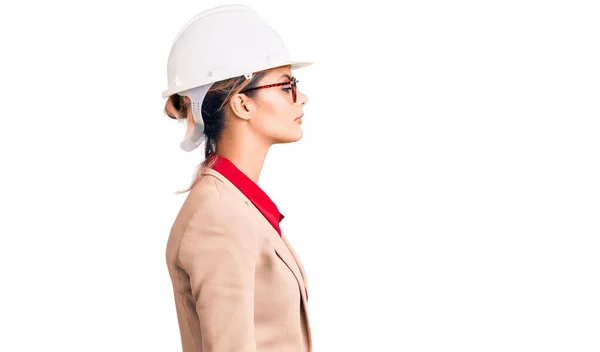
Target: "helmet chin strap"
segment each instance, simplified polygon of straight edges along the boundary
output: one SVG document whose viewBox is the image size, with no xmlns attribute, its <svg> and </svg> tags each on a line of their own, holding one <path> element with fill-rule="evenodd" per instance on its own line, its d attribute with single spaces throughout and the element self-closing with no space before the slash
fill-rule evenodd
<svg viewBox="0 0 600 352">
<path fill-rule="evenodd" d="M 180 148 L 185 151 L 189 152 L 195 149 L 206 141 L 206 136 L 204 133 L 204 122 L 202 116 L 201 109 L 203 101 L 207 93 L 213 84 L 213 83 L 193 88 L 179 93 L 180 95 L 189 97 L 192 104 L 192 110 L 194 122 L 194 126 L 192 134 L 188 136 L 187 133 L 184 139 L 180 144 Z"/>
<path fill-rule="evenodd" d="M 180 148 L 184 151 L 188 152 L 192 151 L 198 147 L 204 142 L 206 141 L 206 137 L 203 132 L 203 124 L 194 124 L 194 129 L 191 136 L 186 136 L 183 141 L 180 142 Z"/>
</svg>

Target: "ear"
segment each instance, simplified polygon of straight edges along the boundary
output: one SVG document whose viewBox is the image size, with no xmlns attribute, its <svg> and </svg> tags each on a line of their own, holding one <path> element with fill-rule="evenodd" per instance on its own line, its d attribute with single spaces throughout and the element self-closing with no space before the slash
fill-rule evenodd
<svg viewBox="0 0 600 352">
<path fill-rule="evenodd" d="M 254 111 L 255 107 L 254 102 L 250 98 L 243 94 L 238 93 L 232 96 L 229 102 L 229 104 L 235 116 L 236 116 L 245 120 L 250 120 L 252 116 L 252 112 Z"/>
</svg>

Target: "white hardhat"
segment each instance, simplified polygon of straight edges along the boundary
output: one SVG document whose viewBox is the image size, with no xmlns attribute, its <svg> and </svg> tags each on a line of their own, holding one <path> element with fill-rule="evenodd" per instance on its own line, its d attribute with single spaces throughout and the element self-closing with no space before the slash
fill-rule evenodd
<svg viewBox="0 0 600 352">
<path fill-rule="evenodd" d="M 287 65 L 291 65 L 291 69 L 301 68 L 313 63 L 292 61 L 284 44 L 279 35 L 252 9 L 243 5 L 226 5 L 213 8 L 200 13 L 187 22 L 175 37 L 168 59 L 168 89 L 161 94 L 166 98 L 177 93 L 191 98 L 195 126 L 193 135 L 188 137 L 180 144 L 183 150 L 190 151 L 198 147 L 203 140 L 204 125 L 201 114 L 201 108 L 204 97 L 214 82 L 244 75 L 249 80 L 254 72 Z"/>
</svg>

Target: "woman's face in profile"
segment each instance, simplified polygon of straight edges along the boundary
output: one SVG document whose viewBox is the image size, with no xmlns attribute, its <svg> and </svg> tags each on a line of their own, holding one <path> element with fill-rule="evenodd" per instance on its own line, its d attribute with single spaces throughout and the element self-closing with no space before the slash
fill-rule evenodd
<svg viewBox="0 0 600 352">
<path fill-rule="evenodd" d="M 301 127 L 302 118 L 303 113 L 302 109 L 308 100 L 307 96 L 296 90 L 296 103 L 293 102 L 293 95 L 291 85 L 284 85 L 259 90 L 257 95 L 253 99 L 256 104 L 256 109 L 250 122 L 252 127 L 256 133 L 271 143 L 286 143 L 298 141 L 302 138 L 303 134 Z M 258 82 L 258 86 L 287 82 L 291 81 L 292 73 L 289 65 L 269 70 L 265 76 Z"/>
</svg>

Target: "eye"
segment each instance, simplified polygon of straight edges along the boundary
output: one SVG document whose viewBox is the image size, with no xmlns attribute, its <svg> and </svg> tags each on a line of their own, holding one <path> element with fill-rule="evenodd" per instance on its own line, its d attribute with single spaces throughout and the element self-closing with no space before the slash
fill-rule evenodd
<svg viewBox="0 0 600 352">
<path fill-rule="evenodd" d="M 292 89 L 291 87 L 289 88 L 283 88 L 283 90 L 289 93 Z"/>
</svg>

